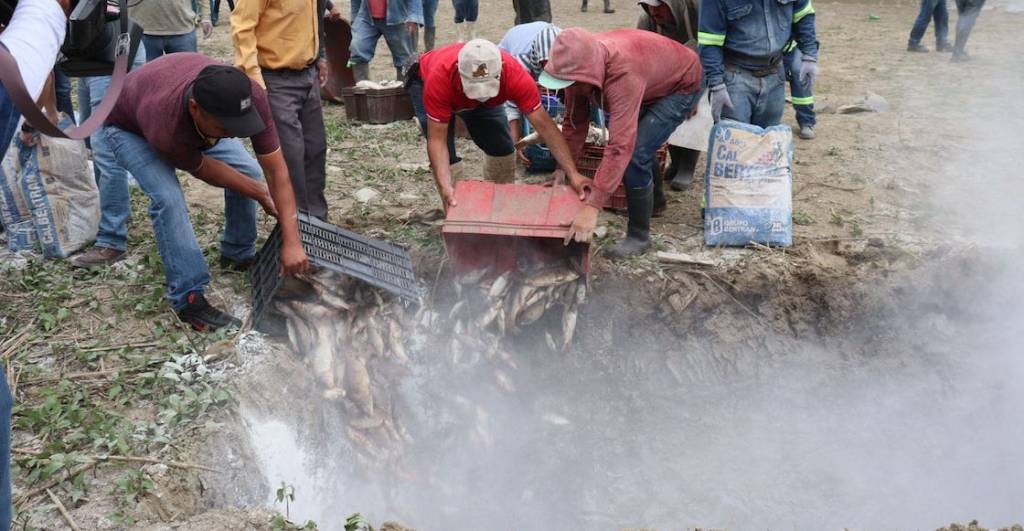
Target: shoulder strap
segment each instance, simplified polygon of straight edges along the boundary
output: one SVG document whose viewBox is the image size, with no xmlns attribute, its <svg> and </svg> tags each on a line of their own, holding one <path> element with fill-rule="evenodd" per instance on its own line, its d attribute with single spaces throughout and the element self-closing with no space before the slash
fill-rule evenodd
<svg viewBox="0 0 1024 531">
<path fill-rule="evenodd" d="M 113 108 L 119 97 L 127 75 L 129 63 L 130 43 L 126 0 L 119 0 L 120 33 L 116 47 L 114 67 L 110 86 L 99 106 L 94 109 L 89 119 L 77 127 L 70 127 L 62 131 L 51 122 L 38 107 L 24 85 L 16 60 L 4 47 L 0 45 L 0 81 L 12 101 L 30 125 L 47 136 L 80 140 L 86 138 L 101 126 Z"/>
</svg>

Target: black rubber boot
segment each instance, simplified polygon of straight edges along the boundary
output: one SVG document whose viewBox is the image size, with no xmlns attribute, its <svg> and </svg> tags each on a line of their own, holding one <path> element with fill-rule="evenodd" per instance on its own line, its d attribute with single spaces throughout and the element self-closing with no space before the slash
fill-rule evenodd
<svg viewBox="0 0 1024 531">
<path fill-rule="evenodd" d="M 581 12 L 587 12 L 588 8 L 588 0 L 582 0 L 581 9 L 580 7 Z"/>
<path fill-rule="evenodd" d="M 651 247 L 650 236 L 650 225 L 654 202 L 653 183 L 643 188 L 627 188 L 628 224 L 626 238 L 607 249 L 604 254 L 611 259 L 620 259 L 643 253 Z"/>
<path fill-rule="evenodd" d="M 659 172 L 655 170 L 652 182 L 653 180 L 653 200 L 652 217 L 661 217 L 667 208 L 667 199 L 664 190 L 664 184 L 663 175 Z"/>
<path fill-rule="evenodd" d="M 435 46 L 436 32 L 436 28 L 424 27 L 424 50 L 425 52 L 433 50 Z"/>
<path fill-rule="evenodd" d="M 690 188 L 692 185 L 695 169 L 700 153 L 698 151 L 676 146 L 669 146 L 669 152 L 671 159 L 669 169 L 666 173 L 666 179 L 670 181 L 670 187 L 676 191 L 684 191 Z"/>
<path fill-rule="evenodd" d="M 353 73 L 354 80 L 357 82 L 361 81 L 365 81 L 369 79 L 369 63 L 356 63 L 352 65 L 351 69 Z"/>
<path fill-rule="evenodd" d="M 607 14 L 611 14 L 615 13 L 615 8 L 614 10 L 611 6 L 611 0 L 604 0 L 604 6 L 603 13 Z"/>
</svg>

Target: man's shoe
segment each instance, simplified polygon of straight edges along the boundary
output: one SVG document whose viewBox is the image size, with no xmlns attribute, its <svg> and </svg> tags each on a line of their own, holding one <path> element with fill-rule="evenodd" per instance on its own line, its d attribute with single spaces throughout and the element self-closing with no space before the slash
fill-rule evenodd
<svg viewBox="0 0 1024 531">
<path fill-rule="evenodd" d="M 219 262 L 221 269 L 239 272 L 246 272 L 256 263 L 256 256 L 240 260 L 237 260 L 221 256 Z"/>
<path fill-rule="evenodd" d="M 106 247 L 96 245 L 84 252 L 71 258 L 70 262 L 73 267 L 88 269 L 107 266 L 125 259 L 126 252 Z"/>
<path fill-rule="evenodd" d="M 918 43 L 919 44 L 908 43 L 907 52 L 925 53 L 930 52 L 928 48 Z"/>
<path fill-rule="evenodd" d="M 233 327 L 237 328 L 241 326 L 240 321 L 214 307 L 207 302 L 202 292 L 192 292 L 187 295 L 187 305 L 176 312 L 178 317 L 181 321 L 190 325 L 194 329 L 201 332 L 212 331 L 225 327 Z"/>
<path fill-rule="evenodd" d="M 689 189 L 692 185 L 694 173 L 700 152 L 698 151 L 676 146 L 669 146 L 669 151 L 671 163 L 668 171 L 666 177 L 670 179 L 670 187 L 676 191 L 684 191 Z"/>
<path fill-rule="evenodd" d="M 613 14 L 617 11 L 615 9 L 611 8 L 605 8 L 603 11 L 603 13 L 608 14 Z"/>
<path fill-rule="evenodd" d="M 970 61 L 970 56 L 966 52 L 960 51 L 954 51 L 950 61 L 956 63 L 961 63 Z"/>
<path fill-rule="evenodd" d="M 813 140 L 816 136 L 813 126 L 809 125 L 801 125 L 799 131 L 799 138 L 806 140 Z"/>
<path fill-rule="evenodd" d="M 947 42 L 945 43 L 936 43 L 936 52 L 942 52 L 949 53 L 954 51 L 954 47 Z"/>
</svg>

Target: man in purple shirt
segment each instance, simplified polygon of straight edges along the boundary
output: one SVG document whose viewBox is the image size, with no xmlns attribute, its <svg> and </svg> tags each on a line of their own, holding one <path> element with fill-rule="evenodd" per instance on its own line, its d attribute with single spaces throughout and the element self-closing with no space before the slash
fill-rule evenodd
<svg viewBox="0 0 1024 531">
<path fill-rule="evenodd" d="M 282 232 L 281 264 L 285 274 L 300 273 L 309 267 L 299 236 L 294 195 L 265 92 L 240 70 L 197 53 L 180 53 L 163 56 L 130 73 L 122 93 L 102 132 L 120 164 L 130 171 L 150 200 L 150 215 L 167 282 L 167 297 L 181 320 L 202 331 L 239 324 L 237 320 L 210 305 L 202 294 L 211 277 L 193 230 L 175 169 L 183 170 L 212 185 L 225 189 L 225 225 L 220 244 L 221 265 L 245 271 L 254 261 L 256 233 L 256 202 L 280 221 Z M 257 159 L 251 158 L 238 138 L 250 138 Z"/>
</svg>

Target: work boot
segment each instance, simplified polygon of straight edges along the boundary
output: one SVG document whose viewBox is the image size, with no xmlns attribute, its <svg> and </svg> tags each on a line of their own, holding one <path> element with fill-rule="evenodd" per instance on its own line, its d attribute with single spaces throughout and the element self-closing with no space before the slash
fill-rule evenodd
<svg viewBox="0 0 1024 531">
<path fill-rule="evenodd" d="M 355 82 L 364 81 L 369 80 L 369 63 L 353 63 L 351 68 Z"/>
<path fill-rule="evenodd" d="M 813 140 L 816 136 L 813 125 L 808 124 L 800 125 L 799 134 L 799 138 L 806 140 Z"/>
<path fill-rule="evenodd" d="M 695 169 L 700 153 L 699 151 L 681 147 L 669 145 L 670 163 L 668 170 L 666 172 L 666 177 L 670 182 L 670 187 L 676 191 L 684 191 L 688 189 L 692 186 L 693 178 Z"/>
<path fill-rule="evenodd" d="M 401 67 L 395 67 L 396 76 L 396 80 L 400 82 L 404 82 L 405 78 L 405 68 Z"/>
<path fill-rule="evenodd" d="M 587 12 L 588 8 L 588 0 L 582 0 L 581 9 L 580 7 L 581 12 Z"/>
<path fill-rule="evenodd" d="M 97 245 L 95 245 L 85 252 L 71 258 L 70 262 L 73 267 L 79 268 L 88 269 L 111 265 L 124 259 L 127 252 Z"/>
<path fill-rule="evenodd" d="M 929 49 L 919 43 L 908 43 L 907 52 L 925 53 L 929 52 Z"/>
<path fill-rule="evenodd" d="M 428 52 L 434 49 L 435 45 L 436 35 L 436 28 L 426 27 L 425 26 L 423 35 L 424 47 L 424 51 Z"/>
<path fill-rule="evenodd" d="M 942 52 L 949 53 L 954 51 L 954 47 L 947 42 L 936 43 L 936 52 Z"/>
<path fill-rule="evenodd" d="M 192 292 L 187 295 L 187 305 L 176 312 L 179 319 L 198 331 L 213 331 L 225 327 L 241 327 L 240 321 L 214 307 L 207 302 L 202 292 Z"/>
<path fill-rule="evenodd" d="M 504 156 L 491 156 L 485 155 L 483 179 L 495 183 L 515 183 L 515 153 Z"/>
<path fill-rule="evenodd" d="M 610 259 L 620 259 L 643 253 L 651 247 L 650 237 L 650 224 L 653 207 L 653 184 L 640 188 L 627 188 L 626 193 L 627 197 L 628 219 L 626 238 L 607 249 L 604 254 Z"/>
<path fill-rule="evenodd" d="M 957 63 L 961 63 L 970 61 L 970 56 L 964 51 L 954 50 L 951 58 L 951 62 Z"/>
<path fill-rule="evenodd" d="M 667 199 L 664 190 L 664 184 L 663 175 L 658 171 L 654 172 L 652 187 L 653 185 L 653 198 L 652 217 L 661 217 L 667 208 Z"/>
<path fill-rule="evenodd" d="M 611 14 L 615 13 L 615 9 L 611 8 L 611 1 L 609 0 L 604 0 L 604 6 L 603 13 L 607 14 Z"/>
<path fill-rule="evenodd" d="M 219 259 L 219 264 L 221 269 L 238 272 L 246 272 L 254 265 L 257 259 L 255 255 L 246 259 L 238 260 L 222 256 Z"/>
</svg>

